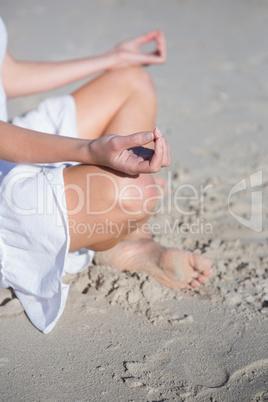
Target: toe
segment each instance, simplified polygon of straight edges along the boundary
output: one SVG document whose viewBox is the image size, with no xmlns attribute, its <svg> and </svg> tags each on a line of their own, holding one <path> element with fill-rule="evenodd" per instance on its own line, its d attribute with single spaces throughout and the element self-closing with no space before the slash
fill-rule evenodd
<svg viewBox="0 0 268 402">
<path fill-rule="evenodd" d="M 206 271 L 202 272 L 204 276 L 205 275 L 207 277 L 211 275 L 212 274 L 212 270 L 208 271 Z"/>
<path fill-rule="evenodd" d="M 192 267 L 193 268 L 198 271 L 203 273 L 208 276 L 209 275 L 210 275 L 212 271 L 211 268 L 212 262 L 208 259 L 201 255 L 197 254 L 190 254 L 190 263 Z"/>
<path fill-rule="evenodd" d="M 191 287 L 196 288 L 200 286 L 202 284 L 200 282 L 194 279 L 191 283 L 191 285 L 190 283 Z"/>
<path fill-rule="evenodd" d="M 192 279 L 192 278 L 197 279 L 199 277 L 200 273 L 197 271 L 193 270 L 191 274 L 191 279 L 189 281 L 193 280 Z"/>
<path fill-rule="evenodd" d="M 205 283 L 207 281 L 207 277 L 203 275 L 199 275 L 198 278 L 197 278 L 200 283 Z"/>
</svg>

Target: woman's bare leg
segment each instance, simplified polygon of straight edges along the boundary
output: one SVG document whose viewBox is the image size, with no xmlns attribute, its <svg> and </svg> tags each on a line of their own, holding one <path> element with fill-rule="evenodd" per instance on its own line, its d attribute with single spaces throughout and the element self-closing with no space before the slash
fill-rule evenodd
<svg viewBox="0 0 268 402">
<path fill-rule="evenodd" d="M 155 126 L 157 104 L 155 91 L 153 83 L 147 72 L 139 68 L 128 68 L 108 72 L 100 76 L 75 92 L 73 94 L 77 109 L 77 123 L 79 136 L 83 138 L 96 138 L 107 133 L 113 133 L 121 135 L 126 135 L 137 131 L 152 130 Z M 196 287 L 205 282 L 207 277 L 210 273 L 211 262 L 204 257 L 175 249 L 167 249 L 154 242 L 143 225 L 136 229 L 123 231 L 121 237 L 117 238 L 98 235 L 94 241 L 90 241 L 82 235 L 71 235 L 71 247 L 74 249 L 86 246 L 95 250 L 109 250 L 98 254 L 97 258 L 100 263 L 110 264 L 121 270 L 145 271 L 161 283 L 172 288 L 185 287 Z M 110 201 L 115 199 L 113 192 L 109 194 L 109 188 L 105 188 L 105 184 L 98 180 L 91 205 L 98 209 L 101 202 L 108 197 Z M 81 178 L 85 173 L 80 172 L 81 167 L 65 169 L 65 183 L 81 183 Z M 129 221 L 129 216 L 125 216 L 116 210 L 108 217 L 118 225 Z M 79 223 L 90 222 L 92 227 L 99 222 L 99 217 L 95 218 L 84 212 L 77 218 Z M 68 209 L 71 210 L 75 203 L 72 193 L 66 193 Z M 142 214 L 135 220 L 141 224 L 149 218 L 150 214 Z M 140 185 L 135 178 L 124 178 Z M 91 167 L 84 167 L 90 171 Z M 108 218 L 104 214 L 102 219 Z M 147 200 L 145 195 L 143 202 Z M 147 193 L 147 197 L 151 194 Z"/>
<path fill-rule="evenodd" d="M 143 271 L 154 277 L 159 283 L 172 288 L 189 287 L 196 287 L 205 282 L 206 278 L 210 273 L 210 261 L 201 256 L 176 249 L 168 249 L 156 243 L 148 232 L 148 228 L 145 223 L 153 212 L 155 207 L 157 191 L 153 185 L 154 181 L 151 175 L 140 175 L 136 178 L 121 175 L 111 170 L 87 165 L 79 165 L 64 169 L 65 192 L 68 212 L 70 235 L 70 251 L 85 247 L 98 251 L 97 258 L 98 263 L 111 265 L 120 270 Z"/>
<path fill-rule="evenodd" d="M 151 175 L 140 175 L 137 177 L 129 177 L 112 170 L 95 166 L 83 165 L 77 165 L 64 169 L 64 175 L 66 202 L 67 206 L 70 236 L 70 251 L 86 247 L 95 251 L 106 250 L 111 248 L 125 238 L 139 226 L 146 222 L 153 212 L 155 207 L 157 191 L 153 185 L 154 181 Z"/>
<path fill-rule="evenodd" d="M 76 103 L 78 136 L 81 138 L 97 138 L 106 133 L 112 134 L 125 135 L 140 131 L 153 130 L 155 126 L 157 107 L 157 99 L 154 84 L 148 73 L 144 70 L 138 67 L 131 67 L 106 72 L 80 88 L 72 94 Z"/>
</svg>

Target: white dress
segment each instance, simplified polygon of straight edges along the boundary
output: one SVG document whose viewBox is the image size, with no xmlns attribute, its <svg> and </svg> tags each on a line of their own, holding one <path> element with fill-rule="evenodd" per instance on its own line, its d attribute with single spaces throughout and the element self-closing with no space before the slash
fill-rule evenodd
<svg viewBox="0 0 268 402">
<path fill-rule="evenodd" d="M 18 165 L 0 160 L 0 286 L 5 288 L 12 287 L 30 320 L 40 331 L 47 333 L 51 331 L 60 317 L 66 304 L 69 289 L 68 285 L 62 283 L 62 276 L 65 272 L 72 273 L 80 272 L 91 264 L 94 255 L 93 251 L 82 249 L 73 253 L 68 253 L 70 239 L 63 178 L 63 169 L 70 164 L 63 163 L 44 165 Z M 69 136 L 76 136 L 76 114 L 74 98 L 70 95 L 50 98 L 41 103 L 37 109 L 21 117 L 16 117 L 12 123 L 19 126 L 48 133 Z M 6 52 L 7 40 L 7 32 L 3 22 L 0 17 L 0 69 Z M 7 122 L 6 97 L 0 77 L 0 120 Z"/>
</svg>

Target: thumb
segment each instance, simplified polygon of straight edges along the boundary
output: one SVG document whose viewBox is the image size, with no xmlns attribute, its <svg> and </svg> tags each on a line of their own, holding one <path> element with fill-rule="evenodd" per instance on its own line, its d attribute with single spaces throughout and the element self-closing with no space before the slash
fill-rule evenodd
<svg viewBox="0 0 268 402">
<path fill-rule="evenodd" d="M 120 138 L 121 147 L 127 149 L 146 145 L 154 140 L 154 135 L 152 131 L 145 131 L 147 132 L 142 132 L 136 133 L 126 136 Z"/>
</svg>

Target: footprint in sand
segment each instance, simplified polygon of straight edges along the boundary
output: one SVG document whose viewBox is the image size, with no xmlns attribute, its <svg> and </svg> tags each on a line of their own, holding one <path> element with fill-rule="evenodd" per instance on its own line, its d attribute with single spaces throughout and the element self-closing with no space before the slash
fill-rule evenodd
<svg viewBox="0 0 268 402">
<path fill-rule="evenodd" d="M 229 376 L 225 368 L 219 363 L 215 357 L 206 355 L 205 359 L 200 358 L 198 361 L 191 356 L 179 354 L 178 358 L 181 357 L 179 366 L 175 355 L 171 355 L 169 352 L 159 351 L 152 355 L 144 358 L 143 362 L 124 362 L 124 367 L 127 374 L 136 378 L 143 380 L 146 384 L 154 379 L 159 378 L 160 371 L 163 381 L 166 376 L 169 380 L 171 375 L 173 379 L 178 384 L 184 381 L 193 386 L 200 386 L 208 388 L 216 388 L 221 387 L 228 382 Z"/>
<path fill-rule="evenodd" d="M 249 382 L 254 381 L 255 378 L 260 376 L 261 375 L 265 374 L 266 376 L 267 381 L 266 381 L 268 386 L 268 359 L 263 359 L 254 362 L 234 372 L 230 377 L 230 382 L 243 382 L 244 377 L 245 379 L 246 377 Z"/>
<path fill-rule="evenodd" d="M 169 365 L 169 369 L 173 372 L 177 379 L 183 380 L 192 386 L 199 386 L 207 388 L 216 388 L 221 387 L 226 384 L 229 378 L 229 375 L 222 363 L 220 355 L 217 354 L 217 351 L 211 350 L 207 345 L 202 343 L 197 347 L 195 341 L 188 342 L 189 339 L 186 337 L 184 342 L 181 336 L 180 340 L 176 338 L 170 340 L 165 343 L 166 348 L 168 348 L 172 357 L 172 360 Z M 191 323 L 193 320 L 186 320 L 187 323 Z M 181 364 L 177 364 L 178 360 Z"/>
<path fill-rule="evenodd" d="M 160 351 L 152 355 L 144 358 L 142 363 L 136 362 L 124 362 L 124 366 L 126 371 L 127 371 L 132 375 L 136 376 L 140 376 L 144 373 L 146 373 L 152 371 L 164 369 L 169 363 L 171 360 L 171 358 L 168 353 L 162 352 Z"/>
<path fill-rule="evenodd" d="M 268 402 L 268 359 L 262 359 L 254 362 L 238 370 L 231 374 L 229 379 L 226 384 L 220 388 L 214 390 L 210 389 L 203 389 L 196 397 L 196 402 L 201 402 L 215 398 L 212 400 L 224 400 L 226 397 L 226 393 L 231 392 L 233 402 L 234 401 Z"/>
<path fill-rule="evenodd" d="M 254 362 L 238 370 L 231 375 L 228 385 L 238 387 L 245 390 L 250 388 L 252 393 L 254 392 L 255 394 L 251 400 L 261 402 L 268 401 L 268 359 L 262 359 Z"/>
<path fill-rule="evenodd" d="M 184 366 L 184 370 L 186 377 L 187 382 L 196 386 L 200 386 L 208 388 L 216 388 L 221 387 L 226 384 L 229 378 L 229 375 L 226 369 L 214 358 L 208 355 L 205 360 L 198 361 L 198 362 L 193 359 L 187 361 Z"/>
</svg>

